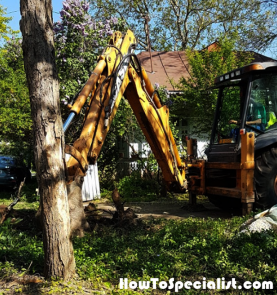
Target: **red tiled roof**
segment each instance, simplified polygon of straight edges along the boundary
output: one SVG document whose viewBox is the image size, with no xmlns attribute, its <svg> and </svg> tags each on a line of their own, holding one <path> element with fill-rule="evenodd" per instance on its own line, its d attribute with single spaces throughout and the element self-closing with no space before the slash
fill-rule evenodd
<svg viewBox="0 0 277 295">
<path fill-rule="evenodd" d="M 152 54 L 153 72 L 151 72 L 151 64 L 149 52 L 142 52 L 137 55 L 142 65 L 146 71 L 153 85 L 157 83 L 161 86 L 165 86 L 170 91 L 175 91 L 177 90 L 171 82 L 170 80 L 174 80 L 175 83 L 179 82 L 179 79 L 184 76 L 185 77 L 189 77 L 188 66 L 188 62 L 185 53 L 182 51 L 174 51 L 172 52 L 151 52 Z"/>
<path fill-rule="evenodd" d="M 152 84 L 158 83 L 160 86 L 164 86 L 170 91 L 179 91 L 174 86 L 174 82 L 177 83 L 179 82 L 180 78 L 184 77 L 185 78 L 189 77 L 189 67 L 187 58 L 184 51 L 160 52 L 155 51 L 151 52 L 152 56 L 153 72 L 151 70 L 151 65 L 150 56 L 149 52 L 142 52 L 137 55 L 142 65 L 146 71 Z M 250 52 L 253 54 L 254 60 L 253 62 L 277 61 L 273 59 L 255 52 Z M 216 42 L 212 44 L 213 46 Z M 172 84 L 172 80 L 174 81 Z"/>
</svg>

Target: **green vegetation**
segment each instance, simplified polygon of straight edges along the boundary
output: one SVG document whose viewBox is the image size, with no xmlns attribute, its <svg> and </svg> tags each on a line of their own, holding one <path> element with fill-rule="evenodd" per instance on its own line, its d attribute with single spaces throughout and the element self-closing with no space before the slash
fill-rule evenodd
<svg viewBox="0 0 277 295">
<path fill-rule="evenodd" d="M 1 128 L 0 135 L 0 153 L 18 156 L 25 159 L 28 166 L 30 166 L 33 152 L 33 144 L 32 125 L 30 104 L 29 99 L 29 95 L 24 68 L 23 57 L 21 45 L 21 38 L 14 38 L 8 40 L 2 48 L 0 48 L 0 65 L 1 69 L 0 76 L 0 87 L 1 91 L 0 104 L 0 124 Z"/>
<path fill-rule="evenodd" d="M 185 281 L 189 280 L 193 281 L 200 280 L 204 277 L 208 280 L 215 280 L 221 277 L 228 279 L 235 278 L 238 282 L 264 280 L 276 282 L 277 278 L 276 266 L 277 262 L 277 234 L 272 232 L 248 235 L 238 235 L 238 228 L 248 217 L 234 217 L 230 219 L 194 218 L 190 217 L 186 219 L 172 220 L 156 219 L 140 221 L 137 225 L 117 229 L 99 225 L 98 229 L 91 233 L 87 233 L 83 239 L 74 238 L 74 251 L 77 267 L 78 278 L 65 284 L 59 281 L 37 283 L 31 287 L 18 285 L 16 290 L 20 292 L 52 294 L 79 294 L 103 290 L 103 294 L 140 294 L 140 291 L 124 290 L 118 290 L 119 278 L 126 278 L 137 281 L 156 277 L 166 281 L 173 277 L 177 280 Z M 19 213 L 24 212 L 28 221 L 12 224 L 11 219 L 4 222 L 0 229 L 0 285 L 16 278 L 24 279 L 28 275 L 43 274 L 43 253 L 42 234 L 34 218 L 35 210 L 24 210 L 19 202 L 15 207 Z M 38 204 L 35 192 L 35 183 L 26 186 L 23 191 L 22 203 L 29 208 L 37 208 Z M 8 194 L 1 193 L 0 197 L 6 204 L 10 203 Z M 196 290 L 189 292 L 180 290 L 178 294 L 198 294 Z M 261 290 L 257 290 L 256 294 L 263 294 Z M 150 289 L 143 294 L 151 294 Z M 214 292 L 204 294 L 214 294 L 218 293 Z"/>
<path fill-rule="evenodd" d="M 15 209 L 27 209 L 25 210 L 34 209 L 38 209 L 39 205 L 39 197 L 36 190 L 38 187 L 37 183 L 35 179 L 33 179 L 28 183 L 26 184 L 22 187 L 20 201 L 16 205 Z M 0 201 L 0 205 L 5 204 L 3 205 L 8 205 L 13 201 L 17 194 L 17 191 L 10 189 L 6 189 L 2 187 L 1 186 Z"/>
<path fill-rule="evenodd" d="M 191 133 L 194 136 L 198 136 L 209 138 L 213 121 L 217 98 L 218 90 L 213 88 L 214 84 L 214 80 L 216 77 L 247 64 L 251 62 L 252 58 L 252 53 L 250 52 L 238 51 L 236 44 L 238 37 L 237 33 L 225 38 L 220 38 L 213 48 L 210 50 L 205 49 L 200 51 L 188 50 L 186 52 L 191 69 L 190 70 L 190 76 L 186 78 L 182 78 L 177 85 L 182 92 L 182 94 L 172 98 L 170 98 L 168 102 L 172 116 L 178 118 L 189 119 L 193 126 Z"/>
<path fill-rule="evenodd" d="M 149 201 L 156 200 L 159 193 L 160 187 L 158 182 L 153 179 L 142 178 L 139 171 L 135 171 L 137 172 L 133 172 L 130 176 L 126 176 L 119 180 L 118 184 L 118 188 L 119 192 L 124 199 L 130 201 L 130 202 L 135 201 Z"/>
<path fill-rule="evenodd" d="M 118 180 L 118 181 L 115 185 L 118 189 L 121 196 L 124 200 L 128 202 L 145 201 L 152 201 L 156 200 L 160 198 L 160 194 L 162 187 L 161 171 L 158 171 L 159 167 L 153 153 L 150 153 L 146 158 L 141 156 L 147 154 L 142 151 L 137 155 L 133 155 L 139 157 L 136 163 L 136 167 L 132 171 L 130 175 L 125 176 Z"/>
<path fill-rule="evenodd" d="M 8 34 L 10 33 L 14 33 L 10 27 L 8 26 L 8 22 L 12 19 L 11 17 L 7 17 L 5 16 L 6 12 L 6 8 L 4 8 L 1 4 L 0 6 L 0 39 L 5 38 L 3 39 L 7 40 L 9 39 Z"/>
</svg>

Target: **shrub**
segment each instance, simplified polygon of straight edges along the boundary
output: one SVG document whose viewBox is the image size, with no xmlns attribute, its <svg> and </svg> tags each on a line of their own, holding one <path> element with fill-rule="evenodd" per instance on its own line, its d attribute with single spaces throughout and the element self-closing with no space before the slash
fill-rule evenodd
<svg viewBox="0 0 277 295">
<path fill-rule="evenodd" d="M 148 179 L 141 177 L 141 176 L 139 171 L 134 171 L 130 176 L 126 176 L 119 180 L 118 184 L 118 188 L 119 192 L 124 198 L 129 200 L 133 200 L 133 201 L 138 199 L 141 201 L 148 200 L 148 201 L 156 199 L 156 198 L 159 193 L 159 186 L 158 182 L 154 179 Z"/>
</svg>

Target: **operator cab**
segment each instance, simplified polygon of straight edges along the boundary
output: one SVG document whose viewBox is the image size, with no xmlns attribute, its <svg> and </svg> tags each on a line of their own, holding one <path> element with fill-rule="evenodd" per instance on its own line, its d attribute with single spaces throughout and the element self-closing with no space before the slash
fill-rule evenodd
<svg viewBox="0 0 277 295">
<path fill-rule="evenodd" d="M 263 148 L 277 142 L 277 62 L 265 62 L 263 63 L 253 63 L 220 76 L 215 79 L 215 86 L 218 90 L 218 97 L 211 138 L 209 147 L 206 152 L 209 162 L 240 162 L 240 130 L 245 129 L 246 132 L 255 132 L 255 150 Z"/>
</svg>

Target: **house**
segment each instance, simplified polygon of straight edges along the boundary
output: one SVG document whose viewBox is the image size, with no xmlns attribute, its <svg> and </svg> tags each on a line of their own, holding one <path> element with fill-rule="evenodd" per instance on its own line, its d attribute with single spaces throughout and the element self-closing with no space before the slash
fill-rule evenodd
<svg viewBox="0 0 277 295">
<path fill-rule="evenodd" d="M 146 71 L 152 84 L 158 83 L 161 86 L 165 86 L 171 95 L 176 93 L 179 89 L 176 89 L 171 81 L 178 82 L 182 77 L 187 78 L 190 76 L 189 71 L 189 64 L 188 59 L 184 51 L 161 52 L 155 51 L 151 52 L 151 57 L 149 52 L 145 51 L 138 54 L 137 56 L 141 64 Z M 276 61 L 276 60 L 261 54 L 257 53 L 253 51 L 249 51 L 253 57 L 253 62 L 265 62 Z M 217 46 L 217 42 L 214 42 L 202 50 L 207 50 L 209 51 L 215 49 Z M 151 58 L 152 56 L 152 69 L 151 66 Z"/>
<path fill-rule="evenodd" d="M 137 56 L 147 73 L 149 78 L 153 85 L 165 86 L 168 91 L 168 95 L 174 95 L 181 92 L 174 85 L 179 82 L 181 77 L 187 78 L 190 76 L 189 69 L 189 64 L 188 59 L 184 51 L 162 52 L 151 52 L 151 57 L 149 52 L 142 52 L 139 54 Z M 179 138 L 182 138 L 183 135 L 192 135 L 193 133 L 191 121 L 189 117 L 185 118 L 180 118 L 177 122 L 177 126 L 176 126 L 179 131 Z M 253 62 L 258 62 L 277 61 L 271 58 L 253 51 L 250 51 L 253 57 Z M 207 142 L 198 137 L 198 148 L 201 155 L 202 155 L 205 148 Z M 207 50 L 209 51 L 214 49 L 218 46 L 218 42 L 214 42 L 202 50 Z M 151 60 L 152 58 L 152 66 L 151 64 Z"/>
</svg>

